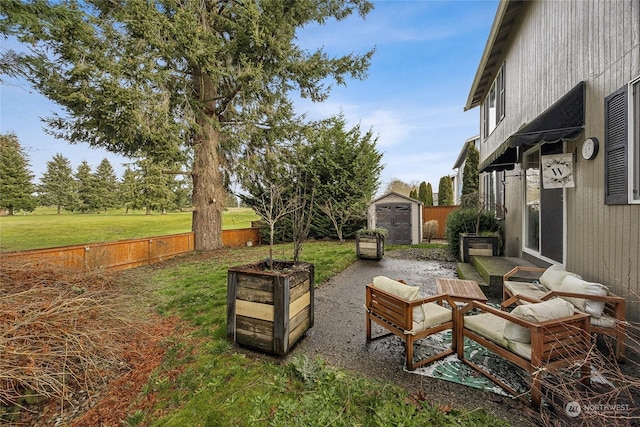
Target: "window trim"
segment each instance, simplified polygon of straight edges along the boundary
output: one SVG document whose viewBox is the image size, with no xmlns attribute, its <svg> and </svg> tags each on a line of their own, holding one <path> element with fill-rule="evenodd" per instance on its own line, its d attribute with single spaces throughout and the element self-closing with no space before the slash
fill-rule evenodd
<svg viewBox="0 0 640 427">
<path fill-rule="evenodd" d="M 506 96 L 505 71 L 504 73 L 505 64 L 504 62 L 498 71 L 494 80 L 491 85 L 483 103 L 482 112 L 483 110 L 483 124 L 484 138 L 486 139 L 494 131 L 505 116 L 506 102 Z M 494 107 L 491 109 L 495 110 L 494 124 L 489 120 L 491 115 L 490 112 L 492 100 Z"/>
</svg>

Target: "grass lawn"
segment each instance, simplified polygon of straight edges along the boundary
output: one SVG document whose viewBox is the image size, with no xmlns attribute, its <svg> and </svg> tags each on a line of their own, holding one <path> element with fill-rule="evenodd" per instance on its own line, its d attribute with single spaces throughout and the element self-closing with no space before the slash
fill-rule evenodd
<svg viewBox="0 0 640 427">
<path fill-rule="evenodd" d="M 0 251 L 12 251 L 101 242 L 181 233 L 191 231 L 192 212 L 145 215 L 143 211 L 133 211 L 126 215 L 122 209 L 99 214 L 64 213 L 57 216 L 54 208 L 39 208 L 29 215 L 0 216 Z M 249 208 L 231 208 L 223 213 L 223 229 L 250 228 L 251 222 L 260 218 Z"/>
<path fill-rule="evenodd" d="M 264 258 L 268 252 L 268 246 L 225 249 L 209 254 L 189 255 L 165 264 L 136 269 L 128 278 L 147 290 L 137 295 L 145 295 L 150 301 L 144 305 L 153 307 L 164 316 L 178 316 L 190 326 L 188 336 L 172 338 L 162 366 L 153 375 L 139 399 L 143 401 L 153 395 L 157 402 L 153 408 L 132 411 L 123 425 L 181 426 L 190 425 L 215 426 L 417 426 L 506 425 L 502 421 L 492 418 L 480 409 L 470 412 L 450 408 L 442 409 L 424 401 L 411 400 L 404 389 L 391 384 L 374 381 L 351 372 L 332 368 L 321 361 L 300 356 L 284 364 L 238 353 L 226 340 L 227 269 L 231 266 L 253 262 Z M 315 264 L 316 282 L 318 286 L 356 260 L 353 244 L 339 244 L 335 242 L 313 242 L 305 245 L 301 259 Z M 277 258 L 292 258 L 292 245 L 278 245 L 275 250 Z"/>
</svg>

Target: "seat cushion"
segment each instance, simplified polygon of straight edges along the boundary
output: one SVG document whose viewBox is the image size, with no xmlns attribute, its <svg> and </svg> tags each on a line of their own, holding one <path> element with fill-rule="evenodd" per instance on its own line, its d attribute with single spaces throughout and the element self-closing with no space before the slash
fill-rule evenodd
<svg viewBox="0 0 640 427">
<path fill-rule="evenodd" d="M 596 283 L 588 282 L 582 279 L 571 276 L 566 276 L 559 291 L 583 294 L 587 295 L 606 296 L 608 293 L 608 288 L 600 283 Z M 594 317 L 600 317 L 603 313 L 605 305 L 605 301 L 599 301 L 583 298 L 563 297 L 562 298 L 574 305 L 578 309 Z"/>
<path fill-rule="evenodd" d="M 490 313 L 481 313 L 483 314 L 464 316 L 464 328 L 468 329 L 476 333 L 526 359 L 531 361 L 531 348 L 530 344 L 518 342 L 507 339 L 504 335 L 504 330 L 506 323 L 512 323 L 503 318 Z"/>
<path fill-rule="evenodd" d="M 552 265 L 546 269 L 540 277 L 539 280 L 542 285 L 548 289 L 554 291 L 559 291 L 563 281 L 566 276 L 572 276 L 580 278 L 580 276 L 574 273 L 566 271 L 562 266 L 556 265 Z"/>
<path fill-rule="evenodd" d="M 615 328 L 616 324 L 616 320 L 613 316 L 603 315 L 599 317 L 590 316 L 590 322 L 592 326 L 611 329 Z"/>
<path fill-rule="evenodd" d="M 430 328 L 452 320 L 452 311 L 435 303 L 426 303 L 419 307 L 415 307 L 422 309 L 425 315 L 422 321 L 416 321 L 415 308 L 414 310 L 413 332 L 417 332 Z"/>
<path fill-rule="evenodd" d="M 532 323 L 538 323 L 570 316 L 574 314 L 574 306 L 561 298 L 555 298 L 544 302 L 517 306 L 512 310 L 511 315 Z M 531 343 L 531 331 L 526 327 L 507 321 L 504 327 L 503 333 L 506 339 L 523 343 Z"/>
<path fill-rule="evenodd" d="M 548 291 L 540 286 L 533 283 L 523 282 L 509 281 L 505 281 L 504 286 L 508 291 L 512 295 L 520 295 L 538 299 L 545 295 Z"/>
</svg>

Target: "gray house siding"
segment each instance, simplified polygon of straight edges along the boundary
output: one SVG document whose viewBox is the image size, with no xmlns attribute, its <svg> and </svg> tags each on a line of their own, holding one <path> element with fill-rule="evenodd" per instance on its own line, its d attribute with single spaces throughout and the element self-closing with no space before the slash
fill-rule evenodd
<svg viewBox="0 0 640 427">
<path fill-rule="evenodd" d="M 582 275 L 585 279 L 605 283 L 614 292 L 627 297 L 628 318 L 640 321 L 640 204 L 605 205 L 604 98 L 640 76 L 640 2 L 634 0 L 598 1 L 567 0 L 524 2 L 516 14 L 515 23 L 501 52 L 493 55 L 492 60 L 505 66 L 505 116 L 490 135 L 482 135 L 479 160 L 485 160 L 525 124 L 529 123 L 581 81 L 585 82 L 585 104 L 584 131 L 574 139 L 562 143 L 564 153 L 574 153 L 574 169 L 575 187 L 564 189 L 565 234 L 563 262 L 568 269 Z M 507 213 L 505 217 L 505 253 L 510 256 L 528 256 L 523 247 L 524 184 L 522 164 L 516 163 L 514 169 L 506 171 L 505 194 Z M 581 143 L 588 137 L 597 137 L 601 143 L 599 153 L 594 160 L 584 160 L 580 154 Z M 545 264 L 546 259 L 540 259 L 540 264 Z"/>
</svg>

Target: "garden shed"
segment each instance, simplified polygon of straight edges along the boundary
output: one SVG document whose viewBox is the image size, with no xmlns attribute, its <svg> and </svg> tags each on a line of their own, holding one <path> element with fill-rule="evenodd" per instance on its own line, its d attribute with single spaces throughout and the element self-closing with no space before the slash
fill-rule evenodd
<svg viewBox="0 0 640 427">
<path fill-rule="evenodd" d="M 369 228 L 384 228 L 388 230 L 388 234 L 386 239 L 386 243 L 391 244 L 417 244 L 422 242 L 422 202 L 395 192 L 391 191 L 378 198 L 371 201 L 369 205 L 367 217 L 367 223 Z"/>
</svg>

